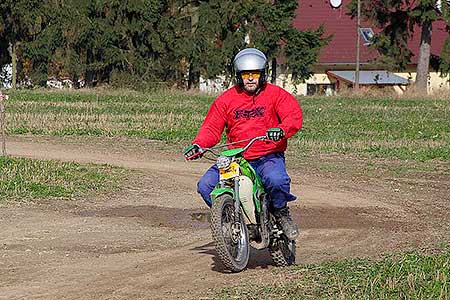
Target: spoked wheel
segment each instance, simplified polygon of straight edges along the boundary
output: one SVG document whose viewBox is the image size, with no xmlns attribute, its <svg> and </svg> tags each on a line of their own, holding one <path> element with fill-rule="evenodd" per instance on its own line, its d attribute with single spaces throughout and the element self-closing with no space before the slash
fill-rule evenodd
<svg viewBox="0 0 450 300">
<path fill-rule="evenodd" d="M 289 266 L 295 264 L 296 248 L 296 243 L 294 240 L 290 240 L 283 234 L 278 238 L 274 239 L 269 247 L 270 252 L 273 260 L 276 266 L 280 267 L 284 267 Z"/>
<path fill-rule="evenodd" d="M 234 272 L 242 271 L 247 265 L 249 258 L 249 241 L 247 229 L 240 211 L 239 216 L 235 215 L 233 198 L 227 193 L 216 198 L 211 208 L 211 224 L 212 236 L 215 243 L 215 247 L 220 259 L 226 268 Z"/>
</svg>

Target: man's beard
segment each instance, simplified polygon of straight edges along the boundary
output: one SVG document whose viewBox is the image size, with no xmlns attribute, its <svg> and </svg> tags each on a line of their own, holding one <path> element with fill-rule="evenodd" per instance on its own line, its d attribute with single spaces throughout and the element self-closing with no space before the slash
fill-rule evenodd
<svg viewBox="0 0 450 300">
<path fill-rule="evenodd" d="M 258 88 L 258 83 L 255 83 L 248 87 L 249 86 L 244 85 L 243 88 L 246 92 L 251 94 L 255 93 Z"/>
</svg>

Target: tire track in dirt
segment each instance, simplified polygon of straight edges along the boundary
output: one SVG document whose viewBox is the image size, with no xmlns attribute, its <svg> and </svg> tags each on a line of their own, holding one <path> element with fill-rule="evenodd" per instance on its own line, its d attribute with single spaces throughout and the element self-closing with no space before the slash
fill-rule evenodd
<svg viewBox="0 0 450 300">
<path fill-rule="evenodd" d="M 261 281 L 270 280 L 272 264 L 267 251 L 254 251 L 247 271 L 237 274 L 225 274 L 215 258 L 203 204 L 195 192 L 197 178 L 210 166 L 207 162 L 184 163 L 181 158 L 150 148 L 135 148 L 126 141 L 117 144 L 87 138 L 69 142 L 65 139 L 14 137 L 8 140 L 8 153 L 15 156 L 114 165 L 137 170 L 138 174 L 118 193 L 69 203 L 45 202 L 30 204 L 5 204 L 0 211 L 0 220 L 3 226 L 0 237 L 3 243 L 0 247 L 0 299 L 112 299 L 197 299 L 201 296 L 212 296 L 211 289 L 253 278 Z M 301 199 L 292 203 L 294 217 L 304 230 L 298 241 L 298 262 L 303 263 L 360 255 L 374 255 L 404 247 L 405 240 L 425 240 L 432 237 L 417 232 L 404 216 L 405 212 L 396 205 L 378 201 L 372 196 L 356 189 L 352 192 L 336 190 L 326 181 L 307 182 L 299 173 L 291 172 L 293 192 Z"/>
</svg>

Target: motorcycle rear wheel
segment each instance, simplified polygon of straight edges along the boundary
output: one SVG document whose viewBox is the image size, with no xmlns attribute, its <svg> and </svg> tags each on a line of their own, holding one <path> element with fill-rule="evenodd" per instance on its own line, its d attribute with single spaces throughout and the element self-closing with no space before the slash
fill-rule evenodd
<svg viewBox="0 0 450 300">
<path fill-rule="evenodd" d="M 248 232 L 241 211 L 239 212 L 239 216 L 235 216 L 234 202 L 232 196 L 228 194 L 224 194 L 216 198 L 211 208 L 211 223 L 210 223 L 212 235 L 219 258 L 226 268 L 233 272 L 240 272 L 246 267 L 248 262 L 250 253 Z"/>
<path fill-rule="evenodd" d="M 274 239 L 269 247 L 270 254 L 276 266 L 281 267 L 286 267 L 295 264 L 296 248 L 296 243 L 294 240 L 290 240 L 283 234 L 280 238 Z"/>
</svg>

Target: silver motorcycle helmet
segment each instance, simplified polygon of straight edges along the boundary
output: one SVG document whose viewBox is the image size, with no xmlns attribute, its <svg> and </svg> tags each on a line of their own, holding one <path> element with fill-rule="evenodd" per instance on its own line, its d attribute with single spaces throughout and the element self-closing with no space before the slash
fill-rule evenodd
<svg viewBox="0 0 450 300">
<path fill-rule="evenodd" d="M 246 48 L 237 53 L 233 61 L 233 64 L 236 77 L 237 83 L 241 88 L 245 85 L 241 76 L 241 73 L 245 71 L 258 71 L 262 73 L 258 81 L 259 88 L 261 87 L 266 83 L 266 79 L 267 59 L 264 53 L 257 49 L 253 48 Z"/>
</svg>

